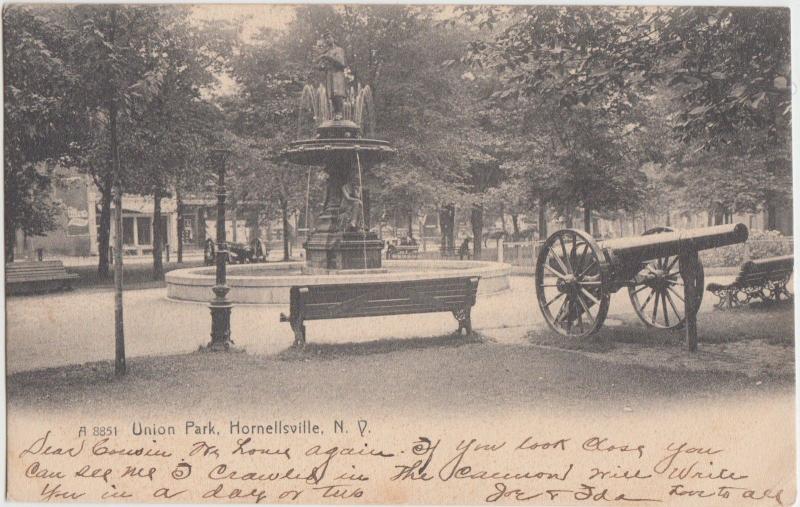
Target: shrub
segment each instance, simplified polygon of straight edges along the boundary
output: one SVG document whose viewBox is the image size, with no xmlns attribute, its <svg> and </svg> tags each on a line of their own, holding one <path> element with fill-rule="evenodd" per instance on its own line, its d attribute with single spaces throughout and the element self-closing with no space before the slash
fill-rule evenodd
<svg viewBox="0 0 800 507">
<path fill-rule="evenodd" d="M 738 266 L 747 260 L 751 260 L 769 257 L 793 254 L 792 238 L 783 235 L 778 231 L 751 230 L 746 243 L 727 246 L 700 252 L 700 257 L 704 267 L 727 267 Z"/>
</svg>

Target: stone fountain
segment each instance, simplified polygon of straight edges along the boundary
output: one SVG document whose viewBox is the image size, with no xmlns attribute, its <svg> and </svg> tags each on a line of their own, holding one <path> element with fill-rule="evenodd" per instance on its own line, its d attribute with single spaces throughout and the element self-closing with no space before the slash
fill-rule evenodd
<svg viewBox="0 0 800 507">
<path fill-rule="evenodd" d="M 232 303 L 287 304 L 291 286 L 433 279 L 453 277 L 479 276 L 478 297 L 508 290 L 510 266 L 494 262 L 445 260 L 380 260 L 384 241 L 365 227 L 365 211 L 361 191 L 364 172 L 369 168 L 393 156 L 396 152 L 387 141 L 375 139 L 375 124 L 370 87 L 347 88 L 345 78 L 344 51 L 328 39 L 328 48 L 321 60 L 326 72 L 326 82 L 316 88 L 308 85 L 303 88 L 298 126 L 298 140 L 289 144 L 281 154 L 284 160 L 300 165 L 321 167 L 328 177 L 323 209 L 316 222 L 316 226 L 305 244 L 306 260 L 260 264 L 229 266 L 227 282 L 230 287 L 229 299 Z M 185 301 L 208 302 L 214 282 L 214 273 L 212 268 L 191 268 L 172 271 L 166 275 L 168 298 Z"/>
<path fill-rule="evenodd" d="M 304 245 L 306 252 L 306 272 L 314 274 L 335 273 L 345 270 L 377 270 L 381 268 L 381 252 L 384 244 L 375 233 L 365 230 L 364 209 L 361 190 L 364 170 L 393 156 L 395 152 L 388 142 L 364 137 L 374 124 L 371 118 L 371 92 L 368 86 L 355 92 L 346 86 L 344 51 L 327 37 L 328 48 L 320 60 L 326 72 L 326 83 L 317 90 L 306 86 L 301 101 L 300 117 L 309 112 L 313 114 L 315 137 L 291 142 L 281 154 L 284 159 L 295 164 L 309 166 L 321 166 L 328 176 L 323 210 L 317 219 L 315 229 Z"/>
</svg>

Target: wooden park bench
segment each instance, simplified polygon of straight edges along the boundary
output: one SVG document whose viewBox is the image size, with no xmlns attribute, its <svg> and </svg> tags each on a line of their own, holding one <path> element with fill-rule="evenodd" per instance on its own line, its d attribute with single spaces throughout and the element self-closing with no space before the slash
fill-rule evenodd
<svg viewBox="0 0 800 507">
<path fill-rule="evenodd" d="M 304 322 L 310 320 L 333 319 L 443 312 L 451 312 L 458 321 L 458 333 L 464 330 L 467 335 L 472 334 L 471 319 L 471 308 L 475 303 L 479 277 L 451 278 L 382 282 L 293 286 L 290 290 L 290 316 L 281 313 L 280 322 L 289 322 L 295 335 L 294 347 L 303 347 L 306 339 Z"/>
<path fill-rule="evenodd" d="M 67 273 L 61 261 L 43 261 L 39 262 L 13 262 L 5 265 L 6 281 L 6 294 L 23 294 L 43 292 L 54 290 L 70 290 L 72 281 L 80 277 L 75 273 Z"/>
<path fill-rule="evenodd" d="M 714 306 L 720 309 L 737 307 L 748 303 L 754 299 L 759 299 L 765 302 L 771 300 L 777 301 L 791 299 L 792 295 L 786 287 L 793 272 L 793 255 L 766 258 L 743 263 L 736 278 L 732 283 L 725 285 L 714 283 L 708 284 L 707 289 L 720 299 Z"/>
<path fill-rule="evenodd" d="M 388 245 L 386 254 L 388 259 L 399 258 L 410 258 L 414 259 L 418 258 L 419 252 L 419 245 Z"/>
</svg>

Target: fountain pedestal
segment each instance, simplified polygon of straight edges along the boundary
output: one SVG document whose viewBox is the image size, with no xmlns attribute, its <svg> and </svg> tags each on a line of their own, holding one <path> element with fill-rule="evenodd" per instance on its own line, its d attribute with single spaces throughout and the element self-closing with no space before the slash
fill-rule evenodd
<svg viewBox="0 0 800 507">
<path fill-rule="evenodd" d="M 374 232 L 351 230 L 352 224 L 349 216 L 342 216 L 343 188 L 354 179 L 360 189 L 362 167 L 391 156 L 393 151 L 386 142 L 362 139 L 358 125 L 349 120 L 328 120 L 318 126 L 316 139 L 293 142 L 285 152 L 287 159 L 296 163 L 312 165 L 322 165 L 327 175 L 327 185 L 322 213 L 318 216 L 316 227 L 304 245 L 306 252 L 306 267 L 303 271 L 310 274 L 325 274 L 349 270 L 379 270 L 381 266 L 381 254 L 384 244 Z M 356 228 L 363 228 L 363 217 Z M 362 203 L 361 215 L 365 212 Z"/>
<path fill-rule="evenodd" d="M 375 233 L 367 232 L 335 232 L 331 233 L 314 232 L 304 246 L 306 251 L 306 267 L 304 271 L 310 274 L 324 274 L 344 270 L 375 270 L 381 268 L 381 254 L 384 243 Z"/>
</svg>

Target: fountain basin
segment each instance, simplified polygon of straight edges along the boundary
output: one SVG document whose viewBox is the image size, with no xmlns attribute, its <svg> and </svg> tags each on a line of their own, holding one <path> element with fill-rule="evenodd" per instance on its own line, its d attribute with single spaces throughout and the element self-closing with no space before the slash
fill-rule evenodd
<svg viewBox="0 0 800 507">
<path fill-rule="evenodd" d="M 290 162 L 301 165 L 324 165 L 328 163 L 343 163 L 348 164 L 355 160 L 356 154 L 360 157 L 360 162 L 365 166 L 370 166 L 386 160 L 396 153 L 387 141 L 359 138 L 323 138 L 321 139 L 308 139 L 291 142 L 283 151 L 283 156 Z"/>
<path fill-rule="evenodd" d="M 294 285 L 341 284 L 363 282 L 380 282 L 479 276 L 478 297 L 503 291 L 509 288 L 510 265 L 492 262 L 445 260 L 388 260 L 383 263 L 384 273 L 362 272 L 355 270 L 351 273 L 342 270 L 336 274 L 304 274 L 304 261 L 261 264 L 232 265 L 227 267 L 227 283 L 230 288 L 228 297 L 232 303 L 266 304 L 289 304 L 289 288 Z M 209 302 L 213 295 L 211 288 L 215 282 L 214 267 L 202 267 L 176 270 L 166 273 L 167 297 L 174 300 L 202 302 Z"/>
</svg>

